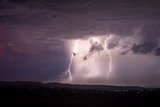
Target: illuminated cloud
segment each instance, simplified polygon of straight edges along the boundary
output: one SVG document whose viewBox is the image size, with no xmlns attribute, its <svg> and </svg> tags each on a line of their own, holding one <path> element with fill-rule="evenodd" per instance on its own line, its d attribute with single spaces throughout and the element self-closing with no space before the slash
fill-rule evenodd
<svg viewBox="0 0 160 107">
<path fill-rule="evenodd" d="M 88 83 L 88 84 L 99 83 L 98 81 L 96 82 L 97 79 L 104 82 L 108 82 L 109 78 L 110 78 L 110 74 L 112 70 L 112 57 L 110 51 L 107 47 L 109 43 L 111 35 L 110 36 L 106 35 L 107 36 L 97 37 L 91 37 L 87 39 L 69 40 L 69 44 L 73 44 L 69 46 L 73 46 L 74 47 L 69 47 L 66 49 L 71 49 L 70 54 L 70 59 L 67 70 L 59 77 L 60 82 L 79 83 L 85 84 Z"/>
<path fill-rule="evenodd" d="M 156 59 L 159 56 L 155 56 L 152 52 L 156 46 L 152 45 L 153 44 L 147 43 L 142 45 L 140 40 L 139 37 L 126 37 L 120 38 L 116 35 L 100 35 L 102 36 L 98 36 L 90 37 L 86 39 L 75 39 L 67 40 L 70 45 L 65 49 L 71 50 L 69 52 L 69 56 L 71 56 L 69 66 L 66 72 L 62 73 L 61 77 L 62 77 L 59 82 L 75 83 L 86 84 L 108 84 L 123 85 L 127 85 L 131 84 L 138 85 L 150 84 L 154 82 L 154 81 L 151 81 L 147 83 L 147 78 L 150 79 L 154 74 L 159 72 L 156 64 L 160 64 L 159 59 L 160 58 Z M 133 48 L 135 44 L 139 44 L 139 46 L 137 54 Z M 110 43 L 113 43 L 117 45 L 113 48 L 108 48 Z M 150 71 L 153 67 L 154 73 L 152 70 L 152 75 L 151 75 Z M 151 59 L 155 59 L 154 61 L 151 61 Z"/>
<path fill-rule="evenodd" d="M 71 71 L 75 71 L 75 67 L 81 72 L 74 74 L 74 82 L 91 83 L 96 83 L 107 84 L 108 82 L 126 85 L 126 84 L 133 85 L 138 83 L 142 85 L 153 85 L 160 86 L 159 72 L 160 58 L 159 60 L 160 50 L 160 9 L 159 10 L 160 2 L 149 0 L 138 1 L 132 0 L 109 0 L 41 0 L 37 1 L 29 0 L 0 0 L 0 59 L 0 80 L 24 80 L 49 82 L 54 80 L 68 68 L 69 62 L 73 62 L 72 64 Z M 105 76 L 103 72 L 85 73 L 89 70 L 84 70 L 86 61 L 90 63 L 89 69 L 94 69 L 91 67 L 96 67 L 96 69 L 103 69 L 99 71 L 107 72 L 109 68 L 108 63 L 110 54 L 112 58 L 111 62 L 113 66 L 110 75 L 110 79 L 106 81 Z M 104 46 L 105 37 L 100 40 L 96 40 L 96 38 L 101 38 L 101 36 L 108 36 L 112 33 L 112 37 L 108 41 L 107 46 Z M 97 78 L 83 79 L 88 75 L 97 76 Z M 95 62 L 97 66 L 92 66 L 93 58 L 95 54 Z M 91 39 L 98 41 L 91 44 L 89 39 Z M 83 68 L 78 68 L 77 65 L 84 66 Z M 77 46 L 75 45 L 75 41 L 78 41 Z M 71 56 L 73 57 L 73 61 L 71 61 Z M 98 64 L 104 67 L 98 67 Z M 79 76 L 80 74 L 85 76 Z"/>
</svg>

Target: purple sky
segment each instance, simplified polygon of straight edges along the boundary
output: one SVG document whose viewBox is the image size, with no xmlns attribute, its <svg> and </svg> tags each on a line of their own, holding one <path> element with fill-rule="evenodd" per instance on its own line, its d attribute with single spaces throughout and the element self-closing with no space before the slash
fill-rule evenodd
<svg viewBox="0 0 160 107">
<path fill-rule="evenodd" d="M 160 51 L 160 3 L 155 0 L 88 0 L 0 0 L 0 81 L 23 81 L 27 80 L 32 81 L 52 81 L 66 69 L 69 61 L 65 53 L 65 47 L 63 41 L 65 39 L 72 39 L 89 37 L 91 35 L 103 35 L 112 33 L 116 35 L 120 38 L 132 37 L 136 36 L 140 37 L 140 43 L 133 46 L 130 50 L 138 57 L 131 57 L 125 54 L 115 58 L 116 61 L 115 64 L 117 70 L 116 77 L 118 82 L 131 85 L 140 82 L 140 84 L 147 85 L 160 86 L 160 57 L 159 59 Z M 144 55 L 142 57 L 138 55 Z"/>
</svg>

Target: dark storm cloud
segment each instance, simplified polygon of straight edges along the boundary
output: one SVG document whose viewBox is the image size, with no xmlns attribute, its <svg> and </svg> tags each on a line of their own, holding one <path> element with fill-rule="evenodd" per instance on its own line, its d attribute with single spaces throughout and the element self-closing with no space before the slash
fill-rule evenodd
<svg viewBox="0 0 160 107">
<path fill-rule="evenodd" d="M 158 55 L 160 55 L 160 47 L 157 47 L 155 50 L 155 54 Z"/>
<path fill-rule="evenodd" d="M 153 42 L 151 41 L 146 41 L 148 42 L 145 42 L 141 44 L 138 45 L 134 44 L 132 48 L 132 51 L 137 54 L 141 53 L 144 54 L 150 53 L 156 49 L 154 48 L 158 46 Z"/>
<path fill-rule="evenodd" d="M 160 24 L 160 2 L 157 2 L 157 0 L 94 0 L 0 0 L 0 58 L 4 58 L 0 62 L 0 68 L 1 80 L 26 80 L 24 79 L 43 81 L 54 77 L 64 71 L 68 59 L 66 59 L 62 39 L 83 38 L 90 36 L 104 35 L 112 33 L 120 37 L 134 37 L 135 35 L 141 37 L 140 43 L 135 45 L 131 48 L 134 53 L 144 54 L 152 52 L 159 56 L 159 40 L 160 34 L 159 30 Z M 108 46 L 109 49 L 113 49 L 119 45 L 111 42 Z M 99 51 L 103 49 L 98 47 L 100 46 L 94 45 L 91 50 L 91 52 L 95 50 Z M 154 66 L 154 69 L 158 71 L 158 67 Z M 124 71 L 119 69 L 121 73 Z M 157 61 L 156 65 L 160 62 Z"/>
<path fill-rule="evenodd" d="M 114 49 L 116 46 L 117 48 L 117 44 L 113 43 L 109 43 L 107 47 L 109 49 Z"/>
<path fill-rule="evenodd" d="M 130 1 L 111 0 L 107 1 L 103 0 L 99 1 L 100 0 L 89 0 L 85 1 L 75 0 L 71 0 L 67 1 L 63 0 L 57 0 L 49 1 L 51 0 L 46 0 L 34 1 L 28 0 L 24 2 L 3 0 L 1 3 L 2 7 L 0 17 L 1 15 L 1 24 L 24 26 L 29 26 L 31 29 L 36 27 L 38 32 L 60 38 L 78 38 L 89 35 L 96 35 L 113 33 L 124 36 L 128 35 L 132 35 L 138 28 L 144 27 L 147 21 L 148 26 L 157 22 L 159 18 L 159 9 L 157 9 L 160 3 L 153 2 L 149 0 L 145 1 L 136 1 L 128 0 Z"/>
<path fill-rule="evenodd" d="M 160 23 L 153 23 L 155 24 L 151 24 L 144 26 L 140 33 L 142 36 L 142 41 L 148 41 L 148 40 L 152 41 L 156 44 L 158 44 L 159 40 L 158 39 L 156 39 L 160 37 L 160 32 L 159 27 L 160 29 Z"/>
<path fill-rule="evenodd" d="M 90 55 L 97 52 L 100 53 L 100 51 L 103 51 L 103 45 L 100 43 L 92 41 L 92 38 L 90 41 L 91 46 L 89 51 L 89 55 Z"/>
<path fill-rule="evenodd" d="M 158 24 L 151 25 L 153 24 L 149 25 L 148 25 L 144 27 L 143 28 L 140 33 L 141 38 L 140 43 L 141 44 L 134 44 L 132 48 L 131 49 L 134 53 L 139 54 L 145 54 L 153 52 L 151 53 L 157 53 L 157 49 L 155 49 L 159 47 L 160 39 L 160 33 L 159 29 L 160 25 Z"/>
</svg>

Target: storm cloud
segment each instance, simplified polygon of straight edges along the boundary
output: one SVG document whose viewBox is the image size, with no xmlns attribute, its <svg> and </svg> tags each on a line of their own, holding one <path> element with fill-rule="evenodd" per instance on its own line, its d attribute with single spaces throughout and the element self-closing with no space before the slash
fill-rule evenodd
<svg viewBox="0 0 160 107">
<path fill-rule="evenodd" d="M 103 45 L 101 43 L 95 42 L 91 40 L 90 39 L 91 48 L 90 46 L 89 54 L 95 53 L 96 52 L 100 53 L 100 51 L 103 51 Z"/>
<path fill-rule="evenodd" d="M 115 78 L 115 82 L 120 81 L 125 84 L 133 84 L 140 80 L 143 85 L 152 85 L 160 86 L 159 84 L 160 80 L 158 76 L 160 75 L 159 67 L 160 61 L 159 57 L 160 53 L 160 4 L 157 0 L 86 0 L 17 0 L 0 0 L 0 80 L 15 80 L 46 81 L 51 81 L 53 80 L 66 69 L 69 59 L 66 55 L 64 45 L 65 40 L 80 39 L 85 39 L 91 36 L 97 36 L 113 34 L 116 37 L 111 40 L 107 48 L 115 53 L 113 54 L 114 58 L 115 69 L 114 74 Z M 93 44 L 89 52 L 99 51 L 103 50 L 100 44 Z M 152 62 L 152 58 L 156 60 Z M 140 75 L 139 78 L 135 76 Z M 115 55 L 116 52 L 119 55 Z M 148 61 L 144 61 L 145 58 Z"/>
</svg>

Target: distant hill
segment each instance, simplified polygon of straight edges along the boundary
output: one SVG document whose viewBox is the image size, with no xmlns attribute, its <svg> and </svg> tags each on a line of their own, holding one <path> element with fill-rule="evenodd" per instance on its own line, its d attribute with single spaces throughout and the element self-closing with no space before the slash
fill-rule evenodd
<svg viewBox="0 0 160 107">
<path fill-rule="evenodd" d="M 56 106 L 54 105 L 58 106 L 69 107 L 74 106 L 86 107 L 84 106 L 91 107 L 95 107 L 95 106 L 99 107 L 104 106 L 102 107 L 125 106 L 135 106 L 133 107 L 142 106 L 149 106 L 160 105 L 160 89 L 152 88 L 146 88 L 135 86 L 120 86 L 98 85 L 86 85 L 54 83 L 48 83 L 32 82 L 28 81 L 20 82 L 22 81 L 12 82 L 5 82 L 1 81 L 0 84 L 0 105 L 4 105 L 15 106 L 19 105 L 24 106 L 24 105 L 31 106 Z"/>
<path fill-rule="evenodd" d="M 9 87 L 24 88 L 47 88 L 62 89 L 62 88 L 65 89 L 71 89 L 86 90 L 96 90 L 107 91 L 122 90 L 142 90 L 147 89 L 142 87 L 136 86 L 118 86 L 102 85 L 86 85 L 72 84 L 56 83 L 44 83 L 36 82 L 24 81 L 8 82 L 0 81 L 0 87 Z"/>
</svg>

